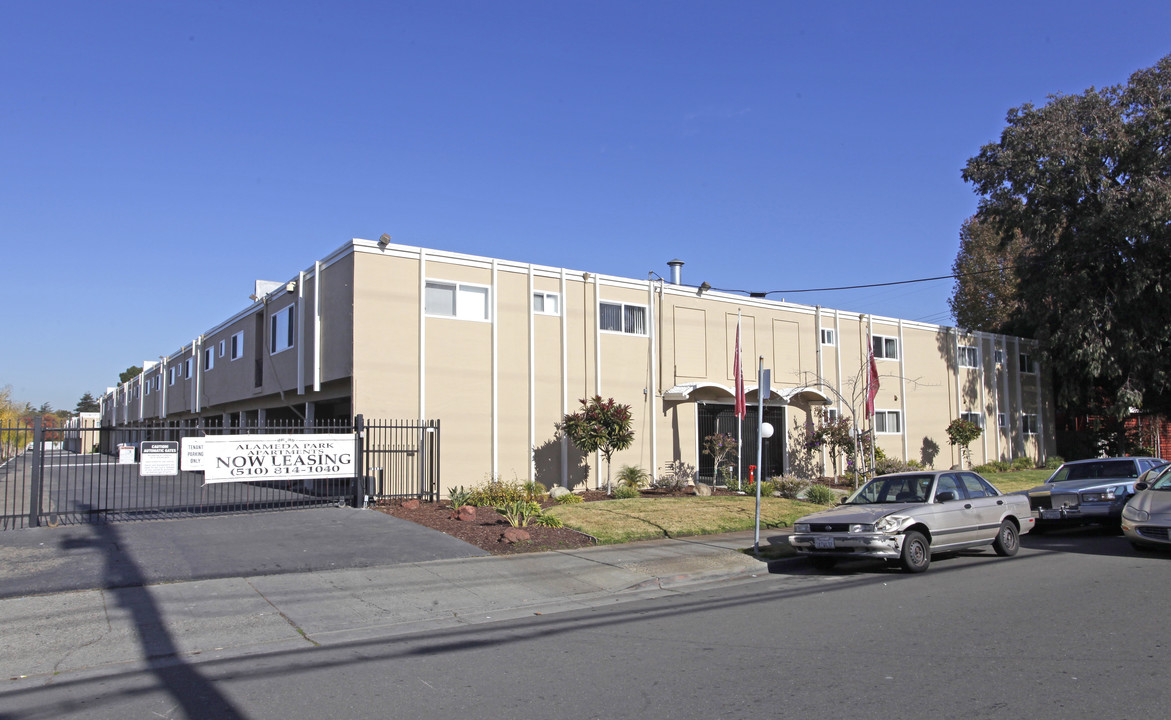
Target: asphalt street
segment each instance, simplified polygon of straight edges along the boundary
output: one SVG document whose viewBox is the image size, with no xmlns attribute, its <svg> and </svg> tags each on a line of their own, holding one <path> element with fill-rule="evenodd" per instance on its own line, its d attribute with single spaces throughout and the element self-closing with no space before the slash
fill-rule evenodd
<svg viewBox="0 0 1171 720">
<path fill-rule="evenodd" d="M 1171 642 L 1157 602 L 1165 592 L 1171 555 L 1135 553 L 1117 534 L 1079 530 L 1028 538 L 1017 558 L 998 558 L 988 551 L 937 559 L 925 575 L 906 575 L 875 564 L 849 563 L 822 575 L 797 559 L 770 563 L 768 574 L 730 576 L 717 583 L 613 596 L 594 605 L 383 636 L 352 636 L 342 642 L 298 645 L 233 657 L 186 656 L 133 669 L 62 673 L 9 682 L 0 699 L 0 718 L 134 717 L 301 718 L 332 717 L 749 718 L 773 717 L 922 718 L 1099 718 L 1164 717 L 1170 697 L 1164 671 L 1171 662 Z M 485 563 L 476 559 L 438 563 Z"/>
</svg>

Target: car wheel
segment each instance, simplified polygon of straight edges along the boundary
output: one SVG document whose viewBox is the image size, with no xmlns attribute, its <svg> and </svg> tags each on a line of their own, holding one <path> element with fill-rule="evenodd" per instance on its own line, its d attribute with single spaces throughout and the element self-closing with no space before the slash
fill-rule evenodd
<svg viewBox="0 0 1171 720">
<path fill-rule="evenodd" d="M 925 571 L 930 563 L 930 545 L 924 535 L 916 531 L 909 531 L 905 533 L 900 560 L 901 567 L 908 573 L 920 573 Z"/>
<path fill-rule="evenodd" d="M 1018 531 L 1015 525 L 1009 520 L 1004 520 L 1001 525 L 996 538 L 992 546 L 997 555 L 1005 557 L 1009 557 L 1017 554 L 1019 547 L 1019 542 Z"/>
<path fill-rule="evenodd" d="M 810 558 L 811 563 L 816 569 L 824 571 L 834 568 L 837 564 L 838 558 L 832 557 L 815 556 Z"/>
</svg>

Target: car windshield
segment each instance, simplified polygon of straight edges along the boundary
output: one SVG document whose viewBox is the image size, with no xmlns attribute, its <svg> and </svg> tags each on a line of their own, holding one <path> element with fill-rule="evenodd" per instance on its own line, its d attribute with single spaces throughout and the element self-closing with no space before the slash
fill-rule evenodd
<svg viewBox="0 0 1171 720">
<path fill-rule="evenodd" d="M 1166 472 L 1154 482 L 1150 489 L 1164 491 L 1171 491 L 1171 472 Z"/>
<path fill-rule="evenodd" d="M 1132 460 L 1120 460 L 1105 460 L 1072 464 L 1062 466 L 1047 482 L 1058 482 L 1068 480 L 1075 480 L 1109 478 L 1138 478 L 1137 464 Z"/>
<path fill-rule="evenodd" d="M 866 484 L 848 500 L 848 504 L 899 503 L 925 503 L 934 476 L 926 475 L 901 475 L 878 477 Z"/>
</svg>

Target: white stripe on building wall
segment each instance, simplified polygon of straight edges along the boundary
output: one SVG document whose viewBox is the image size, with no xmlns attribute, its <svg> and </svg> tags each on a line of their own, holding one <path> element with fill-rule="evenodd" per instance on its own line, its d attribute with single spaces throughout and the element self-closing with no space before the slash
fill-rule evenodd
<svg viewBox="0 0 1171 720">
<path fill-rule="evenodd" d="M 490 275 L 491 315 L 491 451 L 492 459 L 491 464 L 493 477 L 499 477 L 499 424 L 498 407 L 499 385 L 498 340 L 498 298 L 499 292 L 497 266 L 497 260 L 493 259 L 491 263 Z"/>
<path fill-rule="evenodd" d="M 909 458 L 909 439 L 906 394 L 906 371 L 905 367 L 906 357 L 903 320 L 899 319 L 898 324 L 899 366 L 899 395 L 903 452 L 903 459 L 905 463 Z"/>
<path fill-rule="evenodd" d="M 305 272 L 300 270 L 297 281 L 297 297 L 295 303 L 296 336 L 297 340 L 296 355 L 296 371 L 297 383 L 296 394 L 305 395 L 305 345 L 304 300 Z"/>
<path fill-rule="evenodd" d="M 420 248 L 418 252 L 419 260 L 419 283 L 418 294 L 419 306 L 418 311 L 419 333 L 419 356 L 418 360 L 419 370 L 418 382 L 419 386 L 419 419 L 422 420 L 427 417 L 426 410 L 426 321 L 425 312 L 426 286 L 426 250 Z"/>
<path fill-rule="evenodd" d="M 1027 447 L 1023 429 L 1023 410 L 1021 390 L 1022 375 L 1019 363 L 1020 349 L 1020 344 L 1019 339 L 1014 338 L 1014 354 L 1017 361 L 1018 371 L 1016 375 L 1015 390 L 1016 409 L 1015 418 L 1010 420 L 1010 425 L 1015 428 L 1019 428 L 1015 434 L 1020 438 L 1019 448 L 1020 446 L 1021 455 L 1027 455 Z"/>
<path fill-rule="evenodd" d="M 322 313 L 321 308 L 321 288 L 322 284 L 321 261 L 316 261 L 314 265 L 314 277 L 315 281 L 313 299 L 314 308 L 313 339 L 314 352 L 313 357 L 313 389 L 316 393 L 321 390 L 322 363 L 321 330 Z"/>
<path fill-rule="evenodd" d="M 536 421 L 535 416 L 536 410 L 535 395 L 536 391 L 535 370 L 535 315 L 533 306 L 535 289 L 534 278 L 534 266 L 530 262 L 528 266 L 527 285 L 528 328 L 528 387 L 529 403 L 528 407 L 529 423 L 529 448 L 536 448 Z M 535 453 L 530 452 L 528 477 L 530 482 L 536 481 Z M 558 308 L 563 311 L 563 298 Z"/>
<path fill-rule="evenodd" d="M 658 422 L 657 359 L 655 336 L 656 329 L 655 316 L 655 282 L 648 277 L 648 327 L 650 362 L 650 386 L 643 395 L 649 402 L 649 406 L 651 437 L 651 461 L 650 478 L 652 483 L 656 480 L 657 472 L 657 432 Z"/>
<path fill-rule="evenodd" d="M 567 343 L 568 331 L 567 327 L 568 319 L 568 304 L 566 270 L 561 267 L 559 288 L 561 296 L 560 340 L 561 384 L 561 418 L 568 414 L 568 356 Z M 568 469 L 569 455 L 568 440 L 562 432 L 560 442 L 562 487 L 568 487 Z"/>
</svg>

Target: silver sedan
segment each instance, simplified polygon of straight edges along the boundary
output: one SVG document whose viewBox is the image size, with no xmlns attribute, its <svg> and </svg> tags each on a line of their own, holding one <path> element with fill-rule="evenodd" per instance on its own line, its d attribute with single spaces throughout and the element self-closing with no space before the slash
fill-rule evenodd
<svg viewBox="0 0 1171 720">
<path fill-rule="evenodd" d="M 875 558 L 897 563 L 908 572 L 917 573 L 926 570 L 934 553 L 992 545 L 997 555 L 1012 556 L 1019 550 L 1019 535 L 1029 532 L 1035 523 L 1025 496 L 1002 494 L 979 474 L 963 471 L 922 471 L 879 476 L 868 483 L 837 507 L 806 516 L 795 522 L 789 541 L 798 554 L 809 557 L 818 568 L 827 569 L 843 558 Z"/>
<path fill-rule="evenodd" d="M 1171 465 L 1151 471 L 1135 485 L 1136 493 L 1123 508 L 1121 526 L 1124 534 L 1135 548 L 1141 550 L 1159 546 L 1171 547 Z"/>
</svg>

